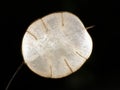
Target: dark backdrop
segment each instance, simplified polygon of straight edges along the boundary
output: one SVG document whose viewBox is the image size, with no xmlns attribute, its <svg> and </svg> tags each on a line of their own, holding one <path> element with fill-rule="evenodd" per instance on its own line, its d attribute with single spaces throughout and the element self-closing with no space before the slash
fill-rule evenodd
<svg viewBox="0 0 120 90">
<path fill-rule="evenodd" d="M 119 24 L 120 16 L 119 11 L 120 13 L 120 3 L 115 0 L 80 0 L 27 0 L 29 1 L 23 0 L 24 1 L 18 0 L 14 1 L 8 0 L 10 1 L 5 1 L 0 3 L 0 28 L 1 26 L 0 33 L 1 40 L 0 42 L 1 48 L 0 46 L 1 58 L 0 67 L 1 71 L 0 75 L 1 75 L 0 80 L 1 82 L 0 87 L 1 85 L 1 90 L 4 90 L 8 82 L 17 68 L 21 63 L 23 60 L 21 52 L 21 44 L 23 36 L 27 28 L 33 21 L 46 15 L 50 13 L 61 11 L 68 11 L 75 14 L 76 15 L 81 19 L 85 26 L 86 27 L 91 25 L 95 25 L 96 26 L 92 29 L 88 30 L 88 31 L 91 36 L 93 40 L 93 51 L 91 56 L 83 66 L 78 71 L 71 75 L 67 77 L 60 79 L 47 79 L 39 76 L 30 71 L 26 65 L 23 66 L 14 79 L 11 84 L 9 88 L 9 90 L 43 90 L 49 89 L 50 90 L 86 90 L 84 89 L 91 90 L 120 90 L 120 60 L 119 56 L 120 52 L 120 29 Z"/>
</svg>

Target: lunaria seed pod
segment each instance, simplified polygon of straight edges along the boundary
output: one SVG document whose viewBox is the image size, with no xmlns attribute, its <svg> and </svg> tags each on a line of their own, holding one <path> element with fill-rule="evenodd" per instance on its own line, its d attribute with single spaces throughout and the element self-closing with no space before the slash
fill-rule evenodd
<svg viewBox="0 0 120 90">
<path fill-rule="evenodd" d="M 28 28 L 27 31 L 26 31 L 22 41 L 22 52 L 24 60 L 26 64 L 32 71 L 41 76 L 51 78 L 61 78 L 69 75 L 78 70 L 85 62 L 89 57 L 91 55 L 92 49 L 92 40 L 86 29 L 79 18 L 73 14 L 68 12 L 60 12 L 56 13 L 53 13 L 46 16 L 33 22 Z"/>
</svg>

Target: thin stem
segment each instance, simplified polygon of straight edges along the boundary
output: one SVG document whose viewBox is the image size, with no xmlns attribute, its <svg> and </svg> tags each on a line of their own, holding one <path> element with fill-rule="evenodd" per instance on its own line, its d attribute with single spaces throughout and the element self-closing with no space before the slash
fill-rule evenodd
<svg viewBox="0 0 120 90">
<path fill-rule="evenodd" d="M 5 89 L 5 90 L 9 90 L 8 89 L 14 78 L 19 71 L 22 67 L 24 63 L 25 62 L 22 62 L 19 67 L 18 67 L 13 75 L 9 81 Z"/>
<path fill-rule="evenodd" d="M 95 25 L 91 25 L 93 26 L 86 27 L 87 30 L 92 28 L 96 26 Z"/>
</svg>

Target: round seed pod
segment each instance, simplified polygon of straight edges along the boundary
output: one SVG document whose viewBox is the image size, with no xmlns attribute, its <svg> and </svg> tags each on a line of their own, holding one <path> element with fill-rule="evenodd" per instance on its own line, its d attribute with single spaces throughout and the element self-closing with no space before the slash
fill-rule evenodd
<svg viewBox="0 0 120 90">
<path fill-rule="evenodd" d="M 73 14 L 68 12 L 59 12 L 57 13 L 53 13 L 46 16 L 33 22 L 28 28 L 23 38 L 22 45 L 22 52 L 24 60 L 27 65 L 32 71 L 41 76 L 51 78 L 61 78 L 69 75 L 78 70 L 85 62 L 89 57 L 91 55 L 92 49 L 92 40 L 86 29 L 79 18 Z"/>
</svg>

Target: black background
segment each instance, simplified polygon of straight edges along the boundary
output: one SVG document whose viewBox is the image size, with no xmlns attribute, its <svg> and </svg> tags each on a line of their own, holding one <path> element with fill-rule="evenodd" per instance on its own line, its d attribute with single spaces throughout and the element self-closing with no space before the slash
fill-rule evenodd
<svg viewBox="0 0 120 90">
<path fill-rule="evenodd" d="M 21 52 L 21 45 L 23 36 L 27 28 L 33 21 L 46 15 L 54 12 L 63 11 L 68 11 L 75 14 L 76 15 L 81 19 L 85 26 L 86 27 L 93 25 L 95 25 L 95 27 L 89 30 L 88 31 L 91 36 L 93 40 L 93 51 L 91 56 L 87 61 L 82 67 L 81 69 L 69 76 L 61 79 L 47 79 L 39 76 L 30 71 L 26 65 L 24 65 L 15 77 L 11 84 L 9 88 L 9 90 L 43 90 L 49 89 L 50 90 L 85 90 L 83 89 L 92 90 L 120 90 L 120 60 L 119 56 L 120 52 L 120 42 L 119 44 L 120 38 L 120 13 L 119 15 L 120 9 L 120 5 L 119 1 L 115 0 L 107 0 L 109 1 L 101 0 L 38 0 L 40 1 L 34 0 L 25 1 L 18 0 L 14 1 L 8 0 L 10 1 L 5 1 L 0 3 L 0 36 L 2 40 L 0 42 L 1 48 L 0 46 L 1 58 L 0 66 L 1 70 L 0 76 L 1 74 L 0 80 L 2 84 L 0 84 L 1 88 L 1 90 L 4 90 L 8 82 L 19 65 L 22 63 L 23 59 Z"/>
</svg>

